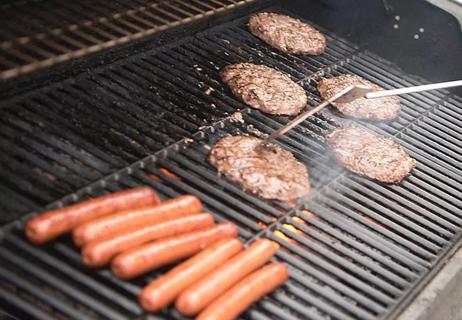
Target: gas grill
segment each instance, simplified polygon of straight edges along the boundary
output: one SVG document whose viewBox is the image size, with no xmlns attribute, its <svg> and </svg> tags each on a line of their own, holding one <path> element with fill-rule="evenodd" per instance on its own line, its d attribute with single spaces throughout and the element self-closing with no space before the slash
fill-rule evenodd
<svg viewBox="0 0 462 320">
<path fill-rule="evenodd" d="M 391 63 L 318 26 L 328 39 L 326 53 L 320 56 L 294 56 L 273 50 L 248 32 L 246 25 L 249 13 L 263 10 L 298 15 L 269 1 L 137 1 L 125 0 L 100 8 L 84 1 L 44 15 L 36 14 L 53 27 L 42 31 L 32 22 L 27 36 L 11 29 L 0 46 L 0 78 L 7 79 L 39 69 L 44 70 L 4 82 L 0 112 L 0 208 L 4 225 L 0 230 L 0 308 L 20 319 L 184 319 L 172 308 L 157 314 L 144 314 L 136 299 L 142 287 L 164 272 L 165 268 L 130 281 L 122 281 L 112 276 L 108 269 L 90 270 L 82 266 L 79 252 L 67 237 L 43 246 L 30 245 L 23 235 L 24 222 L 31 216 L 47 209 L 65 206 L 83 199 L 141 185 L 152 186 L 164 199 L 184 194 L 197 195 L 218 221 L 231 221 L 239 226 L 240 238 L 248 244 L 264 236 L 281 244 L 274 259 L 288 264 L 291 276 L 285 285 L 256 304 L 243 315 L 244 319 L 395 319 L 460 246 L 462 227 L 462 98 L 443 90 L 402 96 L 402 115 L 393 122 L 369 123 L 343 118 L 330 109 L 315 115 L 276 141 L 308 167 L 312 189 L 308 196 L 295 202 L 265 201 L 249 194 L 217 175 L 206 159 L 211 146 L 226 135 L 247 134 L 259 137 L 272 132 L 289 121 L 288 117 L 266 115 L 236 100 L 220 80 L 218 71 L 228 64 L 247 61 L 264 64 L 288 74 L 311 94 L 312 107 L 321 101 L 315 86 L 321 78 L 347 73 L 357 74 L 387 89 L 426 83 L 421 78 L 408 75 Z M 397 141 L 417 160 L 417 168 L 400 185 L 387 185 L 354 175 L 336 164 L 326 147 L 323 136 L 330 130 L 347 123 L 357 123 Z M 50 65 L 114 46 L 114 50 L 45 70 Z M 54 25 L 53 15 L 64 15 L 75 14 L 75 24 L 65 27 Z M 44 45 L 63 41 L 73 46 L 44 52 Z M 4 9 L 18 10 L 26 1 L 5 5 Z M 33 6 L 47 8 L 46 1 L 33 1 Z M 237 120 L 235 112 L 241 112 L 244 122 Z M 188 22 L 186 27 L 172 28 Z"/>
</svg>

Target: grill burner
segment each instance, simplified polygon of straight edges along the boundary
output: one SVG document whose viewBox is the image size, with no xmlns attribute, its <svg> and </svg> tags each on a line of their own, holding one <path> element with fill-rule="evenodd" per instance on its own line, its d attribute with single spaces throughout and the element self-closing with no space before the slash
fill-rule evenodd
<svg viewBox="0 0 462 320">
<path fill-rule="evenodd" d="M 317 57 L 296 57 L 275 52 L 248 33 L 245 18 L 212 29 L 154 52 L 141 53 L 94 71 L 29 93 L 3 103 L 0 131 L 5 170 L 1 170 L 2 212 L 34 210 L 67 193 L 65 198 L 50 204 L 47 208 L 62 206 L 86 197 L 99 195 L 142 184 L 150 185 L 166 198 L 188 193 L 199 196 L 218 221 L 229 220 L 239 225 L 241 238 L 249 243 L 261 237 L 269 237 L 282 245 L 275 259 L 288 264 L 292 275 L 287 284 L 249 310 L 243 317 L 257 319 L 382 319 L 395 315 L 404 303 L 439 265 L 460 237 L 462 222 L 461 178 L 462 120 L 459 110 L 462 100 L 443 91 L 413 94 L 402 98 L 402 114 L 396 122 L 377 124 L 362 124 L 375 131 L 392 137 L 407 149 L 418 162 L 413 174 L 399 185 L 384 185 L 348 173 L 332 161 L 322 137 L 328 130 L 352 121 L 337 117 L 334 111 L 326 111 L 307 120 L 278 141 L 308 167 L 313 191 L 293 207 L 286 203 L 262 201 L 244 192 L 234 185 L 216 176 L 216 172 L 205 160 L 210 146 L 227 134 L 269 133 L 286 123 L 289 118 L 269 116 L 248 108 L 234 99 L 218 78 L 218 70 L 227 64 L 248 61 L 265 64 L 289 74 L 315 96 L 312 106 L 319 102 L 315 84 L 321 77 L 353 72 L 386 88 L 416 85 L 420 82 L 403 74 L 385 61 L 329 34 L 327 54 Z M 140 288 L 158 275 L 153 273 L 130 282 L 118 281 L 106 270 L 91 271 L 82 268 L 79 253 L 67 238 L 42 247 L 31 246 L 22 235 L 23 218 L 8 225 L 1 232 L 0 264 L 0 299 L 24 312 L 27 316 L 42 319 L 96 318 L 131 319 L 182 318 L 174 310 L 167 310 L 161 315 L 144 315 L 136 300 Z M 242 110 L 245 123 L 236 122 L 230 115 L 238 109 Z M 161 178 L 163 183 L 151 178 L 153 174 Z M 165 168 L 179 178 L 165 174 Z"/>
</svg>

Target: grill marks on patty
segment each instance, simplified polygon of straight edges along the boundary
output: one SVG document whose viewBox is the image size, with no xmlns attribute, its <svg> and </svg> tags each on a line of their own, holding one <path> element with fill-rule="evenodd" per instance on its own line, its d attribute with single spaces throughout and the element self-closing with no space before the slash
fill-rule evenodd
<svg viewBox="0 0 462 320">
<path fill-rule="evenodd" d="M 411 170 L 416 166 L 416 162 L 400 145 L 389 138 L 385 137 L 363 128 L 359 127 L 351 126 L 352 127 L 338 128 L 326 135 L 326 140 L 332 151 L 337 161 L 346 168 L 354 173 L 387 183 L 398 183 L 405 177 L 410 174 Z"/>
<path fill-rule="evenodd" d="M 313 27 L 294 18 L 285 15 L 273 13 L 264 13 L 253 14 L 249 21 L 249 28 L 252 34 L 259 38 L 271 46 L 286 53 L 297 54 L 319 55 L 325 51 L 326 45 L 326 39 L 324 35 Z"/>
<path fill-rule="evenodd" d="M 332 105 L 342 113 L 351 117 L 378 121 L 383 120 L 389 120 L 397 118 L 400 112 L 400 103 L 398 98 L 394 96 L 378 98 L 373 99 L 359 98 L 351 102 L 345 103 L 333 102 Z M 354 85 L 363 85 L 371 88 L 376 91 L 383 89 L 381 87 L 371 82 L 356 75 L 346 74 L 339 76 L 321 80 L 318 84 L 318 91 L 323 99 L 328 99 L 349 86 Z"/>
<path fill-rule="evenodd" d="M 307 96 L 304 89 L 293 81 L 286 75 L 276 70 L 266 66 L 247 63 L 240 63 L 227 66 L 222 69 L 220 73 L 222 79 L 230 88 L 233 94 L 250 106 L 270 114 L 281 115 L 297 115 L 307 102 Z"/>
<path fill-rule="evenodd" d="M 256 148 L 263 141 L 255 137 L 243 136 L 230 136 L 222 139 L 215 145 L 209 154 L 208 160 L 220 173 L 228 179 L 239 184 L 245 190 L 264 198 L 269 199 L 289 200 L 300 197 L 309 192 L 310 188 L 308 177 L 308 172 L 305 166 L 301 163 L 288 151 L 276 145 L 272 145 Z"/>
</svg>

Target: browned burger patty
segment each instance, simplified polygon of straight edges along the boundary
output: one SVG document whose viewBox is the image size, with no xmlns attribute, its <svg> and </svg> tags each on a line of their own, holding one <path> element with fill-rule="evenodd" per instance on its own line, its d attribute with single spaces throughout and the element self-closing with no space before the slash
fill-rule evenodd
<svg viewBox="0 0 462 320">
<path fill-rule="evenodd" d="M 391 97 L 375 98 L 376 99 L 359 98 L 351 102 L 343 103 L 333 102 L 332 105 L 345 115 L 352 117 L 373 120 L 389 120 L 397 118 L 400 112 L 400 104 L 399 99 L 395 96 L 389 96 Z M 381 87 L 371 82 L 356 75 L 347 74 L 322 80 L 318 83 L 318 91 L 323 99 L 328 99 L 349 86 L 358 84 L 369 87 L 376 91 L 383 89 Z"/>
<path fill-rule="evenodd" d="M 259 13 L 252 16 L 249 21 L 249 28 L 252 34 L 258 37 L 269 45 L 286 53 L 317 55 L 321 54 L 325 51 L 326 45 L 326 39 L 324 35 L 313 27 L 294 18 L 284 15 L 273 13 Z"/>
<path fill-rule="evenodd" d="M 405 177 L 406 177 L 415 166 L 416 162 L 399 144 L 390 139 L 360 127 L 353 127 L 338 128 L 326 135 L 327 142 L 332 150 L 337 161 L 349 170 L 360 175 L 366 176 L 383 182 L 392 183 L 398 183 Z"/>
<path fill-rule="evenodd" d="M 261 147 L 256 151 L 256 147 L 262 142 L 259 138 L 244 136 L 230 136 L 222 139 L 214 146 L 208 157 L 209 162 L 223 175 L 228 179 L 237 183 L 245 190 L 264 198 L 271 199 L 287 200 L 299 197 L 309 192 L 310 188 L 307 170 L 303 164 L 297 161 L 293 155 L 289 152 L 276 145 L 272 145 Z"/>
<path fill-rule="evenodd" d="M 281 115 L 297 115 L 307 102 L 307 97 L 304 89 L 293 81 L 286 75 L 278 71 L 266 66 L 247 63 L 238 63 L 240 64 L 229 65 L 222 69 L 220 73 L 223 81 L 229 86 L 233 94 L 250 106 L 267 113 Z"/>
</svg>

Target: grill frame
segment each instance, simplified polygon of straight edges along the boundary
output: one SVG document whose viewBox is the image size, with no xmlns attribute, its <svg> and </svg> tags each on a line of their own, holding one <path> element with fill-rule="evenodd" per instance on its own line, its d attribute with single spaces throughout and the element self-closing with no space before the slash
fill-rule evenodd
<svg viewBox="0 0 462 320">
<path fill-rule="evenodd" d="M 174 144 L 157 152 L 154 156 L 149 156 L 126 167 L 117 172 L 89 185 L 75 193 L 73 193 L 47 206 L 47 208 L 57 207 L 74 202 L 87 195 L 93 195 L 97 194 L 99 189 L 103 189 L 115 191 L 117 187 L 110 181 L 119 181 L 123 187 L 130 187 L 137 183 L 132 181 L 123 179 L 123 176 L 130 174 L 136 174 L 151 164 L 155 159 L 162 159 L 181 152 L 184 146 L 189 147 L 187 141 Z M 408 138 L 406 132 L 416 129 L 421 129 L 418 124 L 427 119 L 426 115 L 432 115 L 436 117 L 435 110 L 447 108 L 446 104 L 454 103 L 460 103 L 459 98 L 455 98 L 449 95 L 445 91 L 441 91 L 434 94 L 432 93 L 417 94 L 406 100 L 406 104 L 412 105 L 413 101 L 421 102 L 426 107 L 421 107 L 426 112 L 423 117 L 419 118 L 419 116 L 412 118 L 412 114 L 408 114 L 403 123 L 385 124 L 381 124 L 377 127 L 370 125 L 375 128 L 380 132 L 390 136 L 391 135 L 395 136 L 400 142 L 410 144 L 404 139 Z M 392 76 L 397 77 L 403 74 L 398 70 L 394 69 L 384 61 L 369 53 L 357 53 L 358 49 L 353 47 L 353 54 L 347 55 L 342 59 L 336 60 L 334 63 L 322 68 L 322 71 L 307 77 L 300 75 L 298 81 L 302 83 L 311 92 L 315 89 L 308 84 L 312 80 L 322 76 L 324 72 L 330 73 L 347 68 L 354 64 L 359 59 L 367 58 L 376 61 L 377 65 L 389 72 L 388 77 Z M 420 281 L 413 287 L 413 291 L 406 294 L 407 299 L 411 299 L 413 295 L 417 293 L 416 289 L 422 286 L 431 279 L 430 275 L 434 274 L 444 263 L 445 259 L 450 256 L 451 251 L 455 250 L 460 244 L 461 235 L 460 231 L 452 236 L 457 240 L 452 242 L 452 246 L 448 246 L 445 251 L 440 253 L 439 257 L 432 262 L 430 271 L 425 278 L 420 278 Z M 281 203 L 276 203 L 276 207 L 272 209 L 265 207 L 276 215 L 276 222 L 272 222 L 273 226 L 278 226 L 287 219 L 300 213 Z M 203 129 L 192 136 L 195 141 L 202 139 L 208 132 L 218 130 L 222 126 L 229 124 L 230 118 L 213 123 L 213 126 Z M 25 217 L 20 220 L 16 221 L 4 228 L 0 234 L 1 238 L 9 236 L 13 232 L 20 228 L 27 217 Z M 148 182 L 152 185 L 165 196 L 175 196 L 177 193 L 170 191 L 161 185 Z M 294 145 L 293 136 L 303 136 L 304 132 L 299 132 L 297 128 L 294 132 L 289 133 L 288 138 L 281 139 L 282 142 L 289 141 L 291 145 Z M 268 307 L 274 313 L 282 315 L 284 311 L 277 311 L 275 306 L 271 305 L 270 300 L 265 300 L 258 305 L 263 305 L 268 311 Z M 393 313 L 387 314 L 383 314 L 382 319 L 389 315 L 397 315 L 402 308 L 406 306 L 402 300 L 399 305 L 395 306 Z M 174 185 L 179 183 L 164 175 L 158 169 L 155 173 L 160 176 L 165 180 Z M 412 78 L 406 77 L 399 84 L 416 84 L 420 82 Z M 265 119 L 269 117 L 260 114 L 245 107 L 243 112 L 247 112 L 252 115 L 258 115 L 258 117 Z M 62 250 L 62 251 L 72 255 L 67 247 L 61 243 L 52 246 Z M 274 118 L 269 123 L 280 125 L 286 122 L 286 119 Z M 253 309 L 249 314 L 256 317 L 260 316 L 263 317 L 258 309 Z M 232 23 L 214 28 L 215 31 L 221 28 L 225 29 L 237 22 Z M 285 213 L 277 217 L 275 208 L 283 209 Z M 352 121 L 335 118 L 339 124 L 345 124 Z M 301 127 L 305 129 L 310 127 L 311 120 L 303 123 Z M 449 166 L 445 168 L 456 174 L 459 172 L 454 168 Z M 422 139 L 422 133 L 418 133 L 412 132 L 417 139 Z M 255 237 L 264 235 L 266 229 L 259 231 Z M 333 117 L 335 115 L 328 112 L 321 117 Z M 286 299 L 284 295 L 277 293 L 276 296 L 279 299 Z M 242 198 L 247 199 L 252 198 L 247 195 L 241 195 Z M 315 313 L 310 315 L 314 318 L 320 317 Z M 316 298 L 317 303 L 326 303 Z M 310 313 L 308 309 L 302 309 L 309 315 Z M 228 182 L 221 182 L 229 188 Z M 271 51 L 262 47 L 257 49 Z M 303 200 L 302 205 L 307 203 L 308 200 Z M 233 192 L 239 191 L 235 186 Z M 436 164 L 441 166 L 441 160 Z M 323 308 L 330 309 L 325 304 Z M 398 129 L 394 128 L 395 125 L 399 125 Z M 282 59 L 282 57 L 276 55 L 278 59 Z M 310 198 L 316 196 L 311 193 Z M 385 86 L 390 86 L 390 84 L 385 83 Z M 250 212 L 247 208 L 244 212 Z M 143 183 L 149 181 L 141 180 Z M 337 314 L 340 319 L 342 315 Z M 296 287 L 291 289 L 296 291 Z M 215 213 L 219 210 L 214 209 Z M 210 31 L 204 34 L 208 35 Z M 243 51 L 249 54 L 251 52 Z M 410 137 L 416 141 L 416 138 Z M 258 205 L 262 207 L 263 203 Z M 345 223 L 349 222 L 345 219 Z M 316 100 L 311 103 L 316 103 Z M 440 116 L 439 121 L 442 121 Z M 300 157 L 300 152 L 297 153 Z M 422 154 L 422 159 L 425 160 Z M 277 238 L 272 238 L 281 241 Z M 165 314 L 166 318 L 169 315 Z M 414 149 L 412 152 L 416 152 Z M 244 19 L 239 20 L 243 21 Z"/>
</svg>

